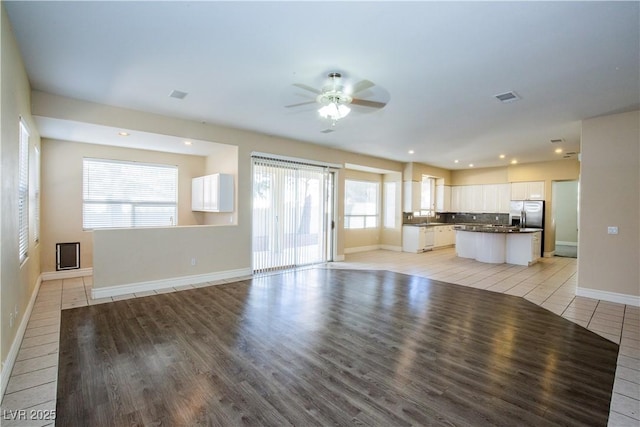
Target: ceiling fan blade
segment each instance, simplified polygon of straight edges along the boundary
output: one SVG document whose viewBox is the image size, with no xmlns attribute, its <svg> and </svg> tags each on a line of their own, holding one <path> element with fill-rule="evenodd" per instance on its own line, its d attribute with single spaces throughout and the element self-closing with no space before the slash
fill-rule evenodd
<svg viewBox="0 0 640 427">
<path fill-rule="evenodd" d="M 312 104 L 317 103 L 315 102 L 317 101 L 314 100 L 310 101 L 299 103 L 288 105 L 285 106 L 285 108 L 290 108 L 295 107 Z"/>
<path fill-rule="evenodd" d="M 316 94 L 320 94 L 321 92 L 318 90 L 314 88 L 304 84 L 298 83 L 294 83 L 293 85 L 299 88 L 312 92 Z"/>
<path fill-rule="evenodd" d="M 372 82 L 368 80 L 361 80 L 361 81 L 354 85 L 352 94 L 356 94 L 369 88 L 374 86 L 375 84 Z"/>
<path fill-rule="evenodd" d="M 383 102 L 365 100 L 361 99 L 354 98 L 351 102 L 351 104 L 357 105 L 374 108 L 382 108 L 387 104 Z"/>
</svg>

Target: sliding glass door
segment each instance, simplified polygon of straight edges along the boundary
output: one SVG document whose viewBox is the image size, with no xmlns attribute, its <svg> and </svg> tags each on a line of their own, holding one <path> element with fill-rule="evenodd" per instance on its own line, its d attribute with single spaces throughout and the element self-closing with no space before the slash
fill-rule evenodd
<svg viewBox="0 0 640 427">
<path fill-rule="evenodd" d="M 333 173 L 326 167 L 318 166 L 259 157 L 253 157 L 253 271 L 260 272 L 296 267 L 331 260 L 333 241 Z"/>
</svg>

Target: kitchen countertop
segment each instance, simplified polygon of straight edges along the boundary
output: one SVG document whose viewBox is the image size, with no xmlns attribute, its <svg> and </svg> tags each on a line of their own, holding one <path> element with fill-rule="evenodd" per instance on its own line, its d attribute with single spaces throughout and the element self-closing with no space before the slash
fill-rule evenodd
<svg viewBox="0 0 640 427">
<path fill-rule="evenodd" d="M 440 226 L 455 225 L 457 224 L 431 222 L 429 223 L 405 223 L 401 225 L 405 226 L 424 227 Z"/>
<path fill-rule="evenodd" d="M 543 231 L 543 229 L 535 228 L 519 228 L 515 226 L 484 224 L 442 223 L 434 222 L 428 223 L 415 223 L 403 224 L 403 226 L 424 227 L 449 226 L 454 226 L 455 229 L 461 231 L 493 233 L 532 233 L 534 232 Z"/>
<path fill-rule="evenodd" d="M 529 233 L 540 232 L 544 230 L 537 228 L 520 228 L 512 226 L 490 225 L 481 225 L 455 225 L 455 229 L 461 231 L 473 232 L 496 233 Z"/>
</svg>

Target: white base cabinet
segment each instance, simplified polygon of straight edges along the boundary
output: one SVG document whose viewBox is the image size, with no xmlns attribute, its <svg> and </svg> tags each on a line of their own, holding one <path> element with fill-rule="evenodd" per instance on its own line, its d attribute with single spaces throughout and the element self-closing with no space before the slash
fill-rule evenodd
<svg viewBox="0 0 640 427">
<path fill-rule="evenodd" d="M 234 203 L 233 196 L 233 176 L 229 174 L 212 174 L 192 179 L 192 211 L 213 212 L 233 212 Z"/>
<path fill-rule="evenodd" d="M 531 265 L 535 263 L 539 260 L 541 252 L 541 232 L 536 232 L 532 233 L 525 233 L 513 234 L 507 239 L 506 262 L 510 264 L 523 265 Z"/>
<path fill-rule="evenodd" d="M 417 226 L 402 226 L 402 243 L 403 251 L 406 252 L 418 253 L 433 249 L 434 245 L 434 232 L 433 227 Z"/>
<path fill-rule="evenodd" d="M 541 251 L 541 232 L 524 233 L 506 233 L 478 232 L 458 230 L 456 233 L 456 253 L 458 257 L 474 259 L 481 262 L 492 263 L 505 263 L 519 265 L 529 266 L 535 263 L 539 260 Z"/>
<path fill-rule="evenodd" d="M 455 241 L 456 237 L 455 230 L 453 225 L 440 225 L 438 226 L 434 226 L 434 248 L 449 247 L 455 245 Z"/>
</svg>

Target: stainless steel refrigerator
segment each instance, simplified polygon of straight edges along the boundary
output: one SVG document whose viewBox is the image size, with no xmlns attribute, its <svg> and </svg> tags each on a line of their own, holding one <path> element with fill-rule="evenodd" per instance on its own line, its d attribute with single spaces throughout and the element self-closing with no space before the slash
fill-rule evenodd
<svg viewBox="0 0 640 427">
<path fill-rule="evenodd" d="M 522 228 L 535 228 L 544 229 L 544 219 L 545 215 L 544 208 L 544 201 L 512 200 L 510 206 L 510 225 Z M 542 233 L 541 248 L 541 256 L 543 255 L 544 249 L 544 232 Z"/>
</svg>

